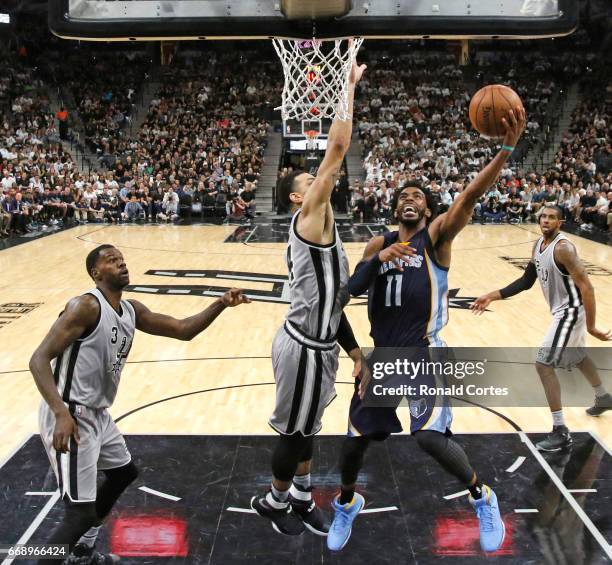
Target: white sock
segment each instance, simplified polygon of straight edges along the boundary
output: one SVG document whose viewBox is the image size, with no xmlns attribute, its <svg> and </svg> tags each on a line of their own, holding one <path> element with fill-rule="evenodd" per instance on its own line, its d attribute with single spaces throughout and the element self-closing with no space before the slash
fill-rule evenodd
<svg viewBox="0 0 612 565">
<path fill-rule="evenodd" d="M 94 547 L 101 526 L 95 526 L 97 527 L 92 527 L 79 539 L 77 543 L 85 545 L 88 547 Z"/>
<path fill-rule="evenodd" d="M 594 386 L 593 389 L 596 397 L 602 397 L 606 395 L 607 393 L 603 384 L 599 384 L 601 385 Z"/>
<path fill-rule="evenodd" d="M 271 490 L 267 493 L 266 497 L 266 501 L 272 508 L 279 509 L 286 508 L 289 502 L 288 503 L 289 490 L 282 491 L 277 489 L 271 484 Z"/>
<path fill-rule="evenodd" d="M 562 426 L 565 425 L 565 422 L 562 409 L 558 411 L 555 411 L 551 412 L 553 420 L 553 425 L 554 427 L 558 426 Z"/>
<path fill-rule="evenodd" d="M 297 500 L 309 501 L 313 498 L 309 488 L 311 484 L 311 478 L 310 473 L 306 473 L 308 474 L 294 476 L 292 484 L 289 491 L 291 496 Z"/>
</svg>

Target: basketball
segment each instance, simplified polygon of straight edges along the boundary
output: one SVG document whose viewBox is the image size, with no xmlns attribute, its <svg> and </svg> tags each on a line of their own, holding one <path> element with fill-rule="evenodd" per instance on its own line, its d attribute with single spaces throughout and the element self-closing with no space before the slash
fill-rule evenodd
<svg viewBox="0 0 612 565">
<path fill-rule="evenodd" d="M 502 118 L 507 117 L 510 109 L 514 109 L 518 106 L 523 107 L 523 103 L 517 93 L 509 87 L 498 84 L 486 86 L 477 91 L 472 98 L 469 107 L 469 116 L 472 126 L 482 135 L 492 138 L 503 138 L 505 130 L 502 122 Z"/>
</svg>

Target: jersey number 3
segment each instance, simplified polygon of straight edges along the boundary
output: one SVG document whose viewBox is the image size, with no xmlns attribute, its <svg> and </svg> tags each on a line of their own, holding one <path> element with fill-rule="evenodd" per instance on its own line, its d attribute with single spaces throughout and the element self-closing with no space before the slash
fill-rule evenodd
<svg viewBox="0 0 612 565">
<path fill-rule="evenodd" d="M 403 274 L 397 274 L 395 275 L 387 275 L 387 282 L 385 296 L 385 306 L 390 307 L 401 307 L 401 300 L 402 282 Z M 393 288 L 395 285 L 395 289 Z"/>
</svg>

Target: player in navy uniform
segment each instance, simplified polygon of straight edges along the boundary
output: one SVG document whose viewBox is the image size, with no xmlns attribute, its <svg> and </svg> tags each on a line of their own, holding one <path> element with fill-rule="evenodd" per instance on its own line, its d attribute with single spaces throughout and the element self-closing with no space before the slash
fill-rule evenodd
<svg viewBox="0 0 612 565">
<path fill-rule="evenodd" d="M 412 182 L 396 193 L 393 210 L 400 230 L 375 237 L 367 244 L 363 258 L 349 281 L 349 291 L 355 297 L 367 291 L 371 332 L 375 347 L 407 348 L 445 346 L 438 334 L 448 321 L 447 279 L 453 240 L 468 223 L 478 200 L 495 182 L 524 128 L 525 122 L 524 110 L 518 106 L 504 121 L 505 133 L 502 149 L 459 196 L 447 212 L 436 217 L 435 203 L 429 191 Z M 415 400 L 410 398 L 411 432 L 420 447 L 438 461 L 443 468 L 455 476 L 470 492 L 470 501 L 477 513 L 480 524 L 480 542 L 484 551 L 496 551 L 502 544 L 505 532 L 495 493 L 480 481 L 461 446 L 451 439 L 450 425 L 452 418 L 450 407 L 429 398 Z M 383 440 L 402 429 L 394 407 L 367 407 L 362 402 L 367 386 L 364 377 L 357 385 L 350 406 L 348 435 L 343 444 L 340 463 L 342 483 L 341 492 L 332 503 L 336 515 L 328 536 L 328 548 L 336 551 L 342 549 L 350 537 L 352 522 L 364 505 L 364 497 L 355 492 L 355 485 L 365 452 L 371 440 Z"/>
</svg>

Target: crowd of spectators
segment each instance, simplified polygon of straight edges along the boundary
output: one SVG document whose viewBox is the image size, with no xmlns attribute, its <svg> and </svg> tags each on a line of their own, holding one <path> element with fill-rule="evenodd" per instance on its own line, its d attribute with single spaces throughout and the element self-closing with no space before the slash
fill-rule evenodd
<svg viewBox="0 0 612 565">
<path fill-rule="evenodd" d="M 364 151 L 365 179 L 352 181 L 350 207 L 353 218 L 363 221 L 390 222 L 393 191 L 411 181 L 420 182 L 435 194 L 441 211 L 446 210 L 492 156 L 494 144 L 475 133 L 469 123 L 467 110 L 470 99 L 467 72 L 455 64 L 452 54 L 434 53 L 418 53 L 394 57 L 373 54 L 374 63 L 359 84 L 356 99 L 357 128 Z M 565 136 L 554 164 L 545 171 L 527 170 L 515 157 L 502 172 L 499 181 L 475 207 L 473 220 L 483 222 L 511 222 L 536 221 L 543 203 L 551 202 L 563 207 L 567 221 L 581 225 L 584 230 L 612 230 L 611 224 L 610 109 L 612 83 L 608 83 L 610 74 L 589 55 L 547 56 L 529 54 L 503 55 L 506 65 L 498 53 L 484 53 L 478 57 L 478 71 L 474 78 L 485 83 L 504 83 L 517 90 L 526 108 L 528 120 L 524 137 L 528 147 L 536 143 L 543 127 L 551 125 L 556 116 L 550 116 L 551 98 L 562 96 L 562 85 L 588 75 L 591 89 L 585 88 L 585 102 L 576 110 L 570 130 Z M 597 89 L 592 88 L 593 80 L 599 84 Z"/>
<path fill-rule="evenodd" d="M 205 58 L 188 56 L 166 69 L 140 130 L 132 137 L 118 133 L 121 123 L 116 114 L 126 115 L 131 96 L 133 75 L 121 76 L 117 81 L 105 79 L 105 88 L 89 87 L 83 90 L 76 110 L 91 128 L 91 140 L 102 144 L 107 167 L 87 174 L 79 171 L 60 143 L 48 100 L 42 93 L 31 94 L 39 82 L 24 65 L 13 64 L 11 73 L 0 81 L 0 97 L 6 104 L 0 136 L 0 210 L 0 233 L 4 238 L 10 229 L 18 234 L 54 225 L 81 222 L 175 221 L 193 215 L 224 217 L 228 221 L 249 221 L 256 214 L 256 193 L 269 125 L 265 118 L 282 86 L 275 68 L 244 51 L 212 54 Z M 241 66 L 250 70 L 252 78 L 245 83 L 244 76 L 235 70 Z M 99 74 L 111 60 L 104 59 L 95 70 Z M 109 120 L 116 124 L 117 128 L 109 127 Z"/>
</svg>

